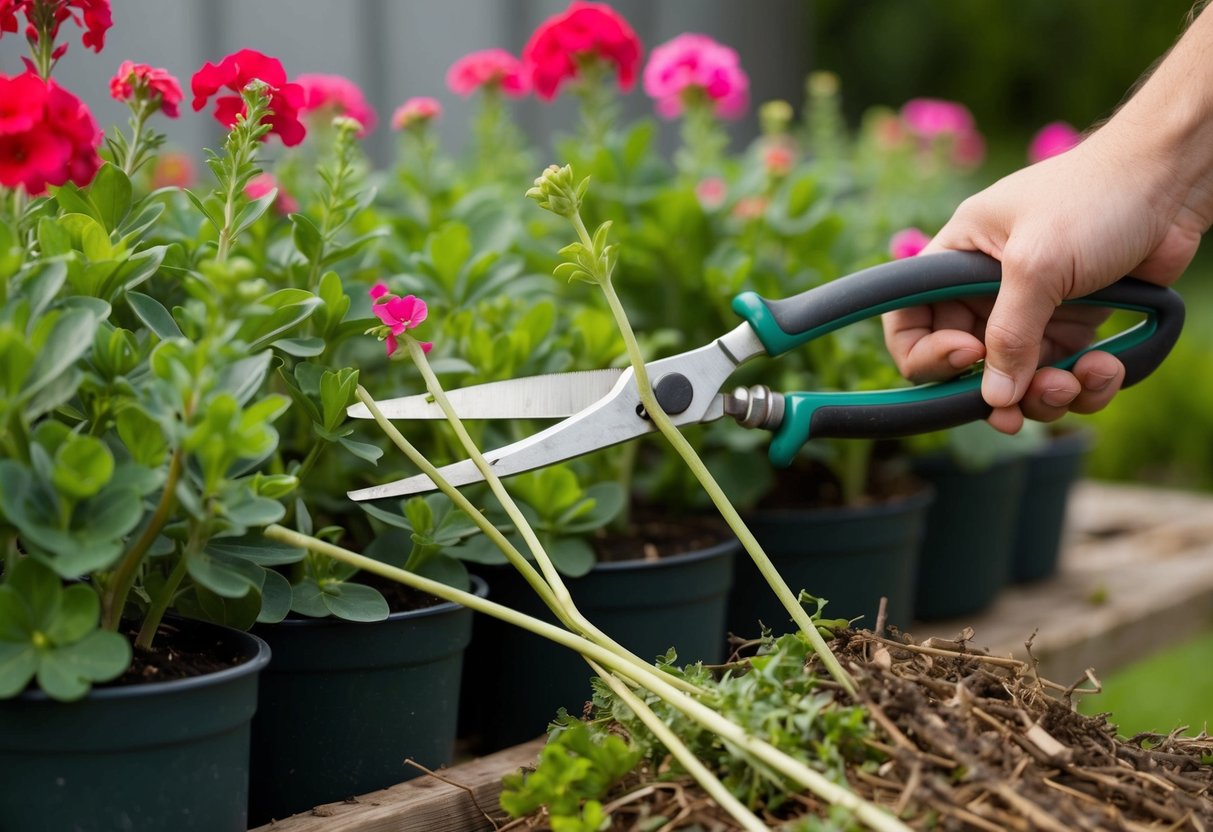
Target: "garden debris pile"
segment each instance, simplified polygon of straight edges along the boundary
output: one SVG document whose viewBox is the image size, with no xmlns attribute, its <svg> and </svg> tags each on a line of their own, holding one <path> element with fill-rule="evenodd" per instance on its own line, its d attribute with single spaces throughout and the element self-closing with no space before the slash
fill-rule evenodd
<svg viewBox="0 0 1213 832">
<path fill-rule="evenodd" d="M 1149 828 L 1213 830 L 1213 739 L 1203 732 L 1196 736 L 1142 734 L 1123 740 L 1104 716 L 1084 716 L 1072 708 L 1073 697 L 1099 689 L 1092 673 L 1067 687 L 1038 677 L 1033 663 L 989 655 L 970 647 L 971 629 L 954 640 L 910 644 L 908 639 L 885 639 L 867 631 L 848 632 L 833 645 L 859 682 L 861 696 L 881 730 L 882 748 L 889 758 L 874 775 L 854 769 L 851 783 L 859 794 L 893 809 L 916 828 L 937 820 L 937 828 L 1005 830 L 1128 830 Z"/>
<path fill-rule="evenodd" d="M 917 644 L 908 637 L 886 638 L 864 630 L 846 630 L 830 646 L 859 683 L 859 696 L 877 728 L 868 745 L 884 761 L 873 769 L 851 766 L 847 775 L 854 792 L 888 809 L 913 829 L 976 830 L 1178 830 L 1213 831 L 1213 738 L 1203 732 L 1197 736 L 1141 734 L 1125 740 L 1105 717 L 1080 715 L 1073 707 L 1075 697 L 1098 691 L 1099 682 L 1091 672 L 1070 687 L 1038 677 L 1033 663 L 988 654 L 971 646 L 971 629 L 952 640 L 929 639 Z M 737 829 L 737 824 L 690 780 L 661 780 L 642 766 L 617 786 L 604 807 L 612 816 L 611 830 L 690 829 L 718 832 Z M 854 822 L 805 793 L 762 817 L 773 829 L 851 829 Z M 812 655 L 806 669 L 845 697 Z M 533 817 L 508 824 L 507 829 L 544 829 L 542 818 Z M 811 816 L 833 819 L 834 825 L 801 824 Z"/>
</svg>

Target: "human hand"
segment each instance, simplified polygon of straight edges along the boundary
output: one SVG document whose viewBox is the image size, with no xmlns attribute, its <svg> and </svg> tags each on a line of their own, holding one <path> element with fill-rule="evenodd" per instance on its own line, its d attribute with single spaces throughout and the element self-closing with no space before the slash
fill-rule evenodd
<svg viewBox="0 0 1213 832">
<path fill-rule="evenodd" d="M 953 249 L 982 251 L 1002 261 L 1002 284 L 997 297 L 949 301 L 891 312 L 883 317 L 886 344 L 901 374 L 917 382 L 946 379 L 984 358 L 982 395 L 994 409 L 988 422 L 1002 432 L 1015 433 L 1026 418 L 1050 422 L 1069 412 L 1091 413 L 1104 407 L 1119 390 L 1124 378 L 1124 366 L 1111 354 L 1095 351 L 1081 357 L 1071 372 L 1040 365 L 1053 362 L 1088 346 L 1108 312 L 1097 308 L 1062 304 L 1063 300 L 1085 296 L 1127 275 L 1168 286 L 1184 271 L 1194 255 L 1207 222 L 1187 205 L 1192 189 L 1176 179 L 1164 161 L 1143 159 L 1114 136 L 1096 134 L 1075 149 L 1014 173 L 965 201 L 922 253 Z"/>
</svg>

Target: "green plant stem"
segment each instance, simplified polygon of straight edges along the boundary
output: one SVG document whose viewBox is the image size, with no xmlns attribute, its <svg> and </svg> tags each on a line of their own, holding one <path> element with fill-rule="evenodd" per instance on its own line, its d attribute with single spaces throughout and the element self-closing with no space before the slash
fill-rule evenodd
<svg viewBox="0 0 1213 832">
<path fill-rule="evenodd" d="M 170 605 L 187 571 L 190 558 L 201 549 L 210 516 L 208 511 L 203 521 L 195 522 L 186 546 L 158 595 L 153 601 L 151 606 L 143 621 L 135 643 L 136 647 L 146 649 L 150 648 L 163 617 Z"/>
<path fill-rule="evenodd" d="M 128 177 L 133 176 L 139 165 L 139 158 L 142 152 L 141 144 L 143 136 L 143 130 L 148 113 L 148 102 L 142 101 L 134 112 L 132 118 L 132 137 L 127 149 L 126 157 L 121 161 L 121 168 Z"/>
<path fill-rule="evenodd" d="M 707 493 L 725 521 L 736 535 L 760 571 L 835 680 L 851 695 L 855 692 L 854 680 L 838 661 L 795 596 L 693 448 L 661 408 L 653 391 L 635 335 L 608 275 L 599 283 L 621 332 L 635 373 L 635 378 L 641 401 L 653 422 L 688 466 Z M 579 215 L 573 214 L 574 224 L 586 248 L 592 248 L 592 241 Z"/>
<path fill-rule="evenodd" d="M 770 828 L 741 803 L 707 767 L 693 753 L 644 701 L 630 690 L 624 682 L 591 660 L 587 660 L 594 671 L 619 699 L 627 705 L 671 754 L 708 794 L 745 829 L 751 832 L 766 832 Z"/>
<path fill-rule="evenodd" d="M 317 552 L 355 567 L 396 581 L 514 625 L 576 651 L 586 658 L 597 662 L 649 690 L 705 728 L 829 803 L 847 808 L 862 822 L 878 832 L 910 832 L 909 828 L 891 815 L 770 744 L 749 734 L 740 726 L 675 687 L 670 676 L 649 665 L 640 667 L 624 661 L 619 655 L 582 637 L 499 604 L 358 554 L 340 547 L 274 524 L 266 528 L 264 535 L 273 540 Z"/>
<path fill-rule="evenodd" d="M 183 452 L 178 448 L 171 457 L 168 471 L 160 499 L 144 531 L 122 558 L 102 599 L 102 626 L 110 630 L 117 630 L 137 571 L 148 551 L 169 519 L 174 506 L 176 486 L 183 469 Z"/>
</svg>

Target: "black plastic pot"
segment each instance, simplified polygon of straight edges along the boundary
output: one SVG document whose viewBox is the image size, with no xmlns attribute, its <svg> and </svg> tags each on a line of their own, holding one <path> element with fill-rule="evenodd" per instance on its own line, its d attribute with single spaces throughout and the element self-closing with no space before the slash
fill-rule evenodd
<svg viewBox="0 0 1213 832">
<path fill-rule="evenodd" d="M 1081 475 L 1085 458 L 1092 444 L 1093 437 L 1090 431 L 1080 430 L 1057 435 L 1029 456 L 1014 537 L 1012 561 L 1012 581 L 1016 583 L 1036 582 L 1052 576 L 1057 570 L 1070 490 Z"/>
<path fill-rule="evenodd" d="M 599 563 L 588 575 L 565 581 L 580 611 L 599 628 L 643 659 L 652 660 L 674 646 L 680 664 L 722 661 L 726 645 L 725 615 L 734 555 L 740 547 L 735 539 L 705 549 L 651 561 L 641 560 Z M 467 654 L 461 734 L 482 754 L 541 736 L 562 707 L 577 716 L 591 696 L 592 671 L 578 653 L 486 616 L 476 615 L 474 640 Z M 556 620 L 511 566 L 483 569 L 497 602 L 550 622 Z"/>
<path fill-rule="evenodd" d="M 247 829 L 246 804 L 249 775 L 250 721 L 256 708 L 258 675 L 271 658 L 267 644 L 252 635 L 210 624 L 177 620 L 171 625 L 187 638 L 209 634 L 208 645 L 222 639 L 243 661 L 237 666 L 203 676 L 164 682 L 95 689 L 81 701 L 61 704 L 36 691 L 0 702 L 0 828 L 7 832 L 242 832 Z"/>
<path fill-rule="evenodd" d="M 1013 545 L 1027 463 L 1024 456 L 1007 457 L 979 470 L 963 468 L 949 457 L 941 455 L 921 458 L 914 463 L 915 472 L 932 484 L 937 495 L 929 511 L 916 584 L 915 617 L 925 620 L 935 620 L 973 614 L 989 606 L 1010 580 Z"/>
<path fill-rule="evenodd" d="M 913 614 L 914 582 L 927 511 L 934 494 L 925 486 L 915 494 L 880 503 L 853 507 L 757 511 L 747 518 L 747 524 L 794 594 L 803 589 L 830 601 L 824 612 L 828 618 L 854 618 L 863 615 L 863 625 L 873 627 L 881 597 L 887 597 L 887 623 L 905 627 Z M 760 622 L 778 635 L 796 629 L 788 614 L 750 558 L 742 554 L 735 560 L 733 593 L 730 604 L 729 629 L 740 636 L 757 637 Z"/>
<path fill-rule="evenodd" d="M 451 602 L 423 609 L 397 613 L 380 622 L 359 623 L 330 619 L 293 619 L 254 628 L 272 647 L 273 659 L 263 675 L 257 715 L 253 723 L 252 774 L 249 801 L 250 820 L 255 826 L 330 802 L 377 790 L 419 775 L 418 769 L 404 764 L 406 757 L 432 769 L 452 761 L 463 652 L 471 636 L 472 611 Z M 474 578 L 477 595 L 488 593 L 483 581 Z"/>
</svg>

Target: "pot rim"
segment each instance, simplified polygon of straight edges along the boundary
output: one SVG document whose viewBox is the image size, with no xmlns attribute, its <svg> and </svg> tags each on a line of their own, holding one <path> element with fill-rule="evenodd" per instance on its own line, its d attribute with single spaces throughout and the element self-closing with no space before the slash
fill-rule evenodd
<svg viewBox="0 0 1213 832">
<path fill-rule="evenodd" d="M 12 701 L 57 703 L 69 707 L 79 702 L 133 699 L 178 693 L 214 686 L 218 686 L 242 677 L 259 673 L 269 664 L 272 650 L 264 640 L 252 633 L 224 625 L 193 619 L 182 619 L 189 621 L 190 625 L 219 628 L 228 632 L 236 640 L 246 639 L 255 650 L 248 658 L 236 665 L 219 670 L 191 677 L 155 682 L 144 682 L 104 687 L 94 685 L 83 698 L 70 702 L 59 702 L 39 689 L 29 689 L 14 697 Z"/>
<path fill-rule="evenodd" d="M 720 542 L 703 548 L 680 553 L 652 560 L 641 558 L 612 561 L 598 561 L 592 569 L 591 573 L 599 571 L 613 572 L 617 571 L 681 566 L 690 563 L 714 559 L 735 551 L 741 547 L 740 540 L 731 534 L 728 538 Z"/>
<path fill-rule="evenodd" d="M 881 517 L 893 514 L 909 513 L 928 506 L 935 498 L 935 489 L 930 483 L 919 479 L 919 487 L 911 493 L 898 495 L 878 502 L 861 505 L 849 505 L 793 508 L 759 509 L 748 512 L 746 520 L 760 520 L 783 519 L 807 515 L 845 519 L 864 517 Z"/>
<path fill-rule="evenodd" d="M 412 618 L 421 618 L 447 614 L 460 609 L 468 609 L 462 605 L 451 601 L 442 601 L 441 603 L 414 610 L 407 610 L 391 613 L 383 620 L 367 622 L 351 621 L 330 616 L 322 617 L 290 618 L 277 622 L 254 625 L 271 628 L 284 626 L 294 628 L 345 626 L 359 626 L 373 624 L 393 623 Z M 472 585 L 471 591 L 480 598 L 488 597 L 488 585 L 485 580 L 474 574 L 469 574 Z"/>
</svg>

